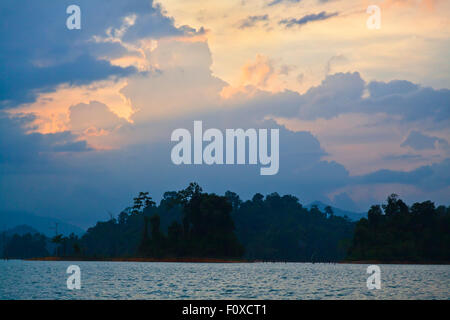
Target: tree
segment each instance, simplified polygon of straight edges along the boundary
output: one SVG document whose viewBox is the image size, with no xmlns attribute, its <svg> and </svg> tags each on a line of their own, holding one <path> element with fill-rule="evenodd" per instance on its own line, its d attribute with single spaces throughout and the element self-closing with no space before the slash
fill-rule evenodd
<svg viewBox="0 0 450 320">
<path fill-rule="evenodd" d="M 138 196 L 134 198 L 134 202 L 133 209 L 132 213 L 137 214 L 142 213 L 141 209 L 144 208 L 154 207 L 155 203 L 149 195 L 149 192 L 140 192 Z"/>
<path fill-rule="evenodd" d="M 332 207 L 328 205 L 328 207 L 327 205 L 324 209 L 325 212 L 330 218 L 333 217 L 334 213 Z"/>
<path fill-rule="evenodd" d="M 410 208 L 394 193 L 387 198 L 386 203 L 382 205 L 385 214 L 383 214 L 380 205 L 373 205 L 368 212 L 368 220 L 362 218 L 356 225 L 354 238 L 348 254 L 349 259 L 364 260 L 397 261 L 420 262 L 450 262 L 449 244 L 450 222 L 450 212 L 441 208 L 436 209 L 434 203 L 430 201 L 415 203 Z"/>
<path fill-rule="evenodd" d="M 382 221 L 383 213 L 381 208 L 380 205 L 372 205 L 368 212 L 368 220 L 370 224 L 376 227 L 378 227 Z"/>
<path fill-rule="evenodd" d="M 391 194 L 387 199 L 387 204 L 383 204 L 382 206 L 384 211 L 387 216 L 389 216 L 397 214 L 403 214 L 408 213 L 409 210 L 407 205 L 400 199 L 399 199 L 397 194 Z"/>
<path fill-rule="evenodd" d="M 61 249 L 60 247 L 63 242 L 63 235 L 61 234 L 56 234 L 51 240 L 52 243 L 56 244 L 55 254 L 56 256 L 60 256 L 61 254 Z"/>
<path fill-rule="evenodd" d="M 228 200 L 232 206 L 233 210 L 234 211 L 238 210 L 240 206 L 242 203 L 242 201 L 239 196 L 235 193 L 230 191 L 226 191 L 225 194 L 225 196 Z"/>
</svg>

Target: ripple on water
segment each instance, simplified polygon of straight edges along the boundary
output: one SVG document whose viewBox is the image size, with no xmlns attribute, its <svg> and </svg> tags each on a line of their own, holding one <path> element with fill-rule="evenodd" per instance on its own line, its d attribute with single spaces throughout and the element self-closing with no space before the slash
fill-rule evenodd
<svg viewBox="0 0 450 320">
<path fill-rule="evenodd" d="M 0 299 L 450 299 L 450 266 L 440 265 L 381 265 L 382 289 L 369 291 L 366 286 L 366 265 L 289 263 L 217 264 L 195 263 L 145 263 L 123 262 L 56 262 L 11 260 L 0 262 Z M 82 274 L 82 289 L 71 291 L 66 288 L 66 267 L 71 264 L 79 264 Z"/>
</svg>

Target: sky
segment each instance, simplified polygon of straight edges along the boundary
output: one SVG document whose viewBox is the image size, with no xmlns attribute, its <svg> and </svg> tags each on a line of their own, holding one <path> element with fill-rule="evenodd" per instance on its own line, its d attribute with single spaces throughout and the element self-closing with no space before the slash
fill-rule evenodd
<svg viewBox="0 0 450 320">
<path fill-rule="evenodd" d="M 207 191 L 222 194 L 229 189 L 248 199 L 256 193 L 294 194 L 305 204 L 317 200 L 351 211 L 366 211 L 371 205 L 383 202 L 389 194 L 396 193 L 408 203 L 430 200 L 447 206 L 450 202 L 450 2 L 443 0 L 372 0 L 368 1 L 322 0 L 160 0 L 99 0 L 41 1 L 5 0 L 0 2 L 0 212 L 19 210 L 57 218 L 85 228 L 126 208 L 139 191 L 148 191 L 158 201 L 165 191 L 182 189 L 195 180 Z M 275 128 L 280 130 L 279 174 L 262 177 L 256 165 L 174 165 L 171 161 L 171 133 L 178 128 L 193 130 L 193 120 L 201 120 L 205 128 Z M 68 30 L 66 8 L 74 3 L 80 7 L 80 29 Z M 372 15 L 366 8 L 375 4 L 380 10 L 380 29 L 368 28 L 367 21 Z"/>
</svg>

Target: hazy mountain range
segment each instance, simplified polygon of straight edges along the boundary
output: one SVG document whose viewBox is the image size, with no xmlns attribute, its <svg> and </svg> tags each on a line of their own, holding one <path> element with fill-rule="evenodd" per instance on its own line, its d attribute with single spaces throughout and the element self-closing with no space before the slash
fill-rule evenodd
<svg viewBox="0 0 450 320">
<path fill-rule="evenodd" d="M 364 217 L 368 216 L 367 215 L 366 213 L 361 213 L 345 210 L 331 206 L 332 209 L 335 215 L 345 217 L 343 216 L 347 216 L 350 220 L 355 221 L 357 221 Z M 315 201 L 305 206 L 309 209 L 314 205 L 316 205 L 320 211 L 324 212 L 324 208 L 328 205 L 320 201 Z"/>
<path fill-rule="evenodd" d="M 17 226 L 24 225 L 31 227 L 41 233 L 47 236 L 55 236 L 55 227 L 57 223 L 57 232 L 68 236 L 72 232 L 78 235 L 82 235 L 86 231 L 78 227 L 64 222 L 59 219 L 41 216 L 34 215 L 30 213 L 22 211 L 2 211 L 0 214 L 0 231 L 8 230 Z"/>
<path fill-rule="evenodd" d="M 68 236 L 72 232 L 77 235 L 81 235 L 86 231 L 81 228 L 71 224 L 62 221 L 58 219 L 49 217 L 34 215 L 28 212 L 22 211 L 4 211 L 0 213 L 0 231 L 4 231 L 10 229 L 20 226 L 26 225 L 45 235 L 50 237 L 55 235 L 55 227 L 57 223 L 58 232 Z M 351 221 L 356 221 L 363 217 L 366 217 L 366 213 L 359 213 L 345 210 L 331 206 L 335 215 L 340 216 L 347 216 Z M 319 201 L 315 201 L 306 206 L 309 210 L 314 204 L 323 212 L 327 204 Z"/>
</svg>

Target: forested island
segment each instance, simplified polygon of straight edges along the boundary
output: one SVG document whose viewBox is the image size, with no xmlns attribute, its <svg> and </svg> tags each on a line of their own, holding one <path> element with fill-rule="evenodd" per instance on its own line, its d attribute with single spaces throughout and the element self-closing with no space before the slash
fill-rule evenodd
<svg viewBox="0 0 450 320">
<path fill-rule="evenodd" d="M 420 203 L 414 203 L 410 208 L 394 194 L 388 197 L 386 204 L 372 206 L 368 212 L 368 219 L 364 218 L 356 223 L 353 241 L 348 253 L 348 260 L 373 260 L 387 262 L 401 261 L 399 262 L 450 263 L 450 207 L 440 206 L 436 208 L 433 202 L 427 201 Z"/>
<path fill-rule="evenodd" d="M 227 191 L 223 196 L 204 192 L 198 184 L 192 182 L 185 190 L 165 192 L 158 206 L 147 192 L 141 192 L 133 201 L 132 205 L 108 220 L 99 222 L 80 237 L 73 234 L 66 236 L 58 234 L 50 238 L 22 227 L 20 232 L 3 232 L 0 238 L 0 248 L 4 258 L 39 258 L 51 256 L 55 259 L 96 260 L 177 261 L 275 261 L 321 262 L 364 261 L 426 263 L 450 263 L 450 207 L 435 207 L 434 203 L 427 201 L 408 206 L 394 194 L 388 197 L 386 204 L 371 206 L 367 216 L 354 223 L 346 217 L 336 216 L 328 205 L 322 212 L 316 205 L 305 209 L 296 197 L 274 193 L 264 196 L 258 193 L 250 200 L 243 201 L 235 192 Z"/>
</svg>

